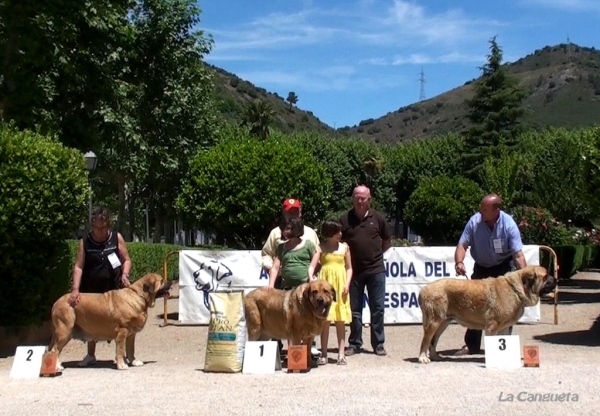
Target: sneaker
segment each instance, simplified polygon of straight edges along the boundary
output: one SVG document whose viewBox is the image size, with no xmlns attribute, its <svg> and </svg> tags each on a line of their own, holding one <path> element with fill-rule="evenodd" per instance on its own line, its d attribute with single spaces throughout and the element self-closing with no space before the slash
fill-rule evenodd
<svg viewBox="0 0 600 416">
<path fill-rule="evenodd" d="M 385 356 L 388 354 L 383 346 L 384 345 L 379 345 L 381 346 L 377 346 L 377 348 L 375 350 L 375 354 L 379 356 Z"/>
<path fill-rule="evenodd" d="M 345 348 L 345 356 L 351 356 L 360 352 L 360 348 L 354 347 L 355 346 L 350 346 Z"/>
<path fill-rule="evenodd" d="M 317 357 L 317 358 L 321 356 L 322 354 L 320 350 L 315 347 L 317 346 L 314 345 L 312 346 L 311 347 L 311 354 L 313 357 Z"/>
<path fill-rule="evenodd" d="M 82 361 L 78 363 L 78 366 L 81 367 L 85 367 L 96 364 L 96 360 L 95 356 L 87 355 L 86 355 Z"/>
</svg>

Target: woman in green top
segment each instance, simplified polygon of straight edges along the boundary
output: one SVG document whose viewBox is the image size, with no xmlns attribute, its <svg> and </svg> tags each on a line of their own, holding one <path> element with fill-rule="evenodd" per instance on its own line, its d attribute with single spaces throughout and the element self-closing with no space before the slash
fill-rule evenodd
<svg viewBox="0 0 600 416">
<path fill-rule="evenodd" d="M 272 267 L 270 271 L 268 289 L 274 288 L 275 281 L 281 268 L 282 288 L 285 290 L 289 290 L 309 281 L 314 278 L 314 267 L 310 266 L 312 259 L 319 256 L 317 248 L 311 241 L 301 239 L 304 231 L 304 225 L 301 217 L 286 218 L 280 226 L 282 231 L 282 239 L 287 241 L 282 242 L 277 248 L 276 253 Z"/>
</svg>

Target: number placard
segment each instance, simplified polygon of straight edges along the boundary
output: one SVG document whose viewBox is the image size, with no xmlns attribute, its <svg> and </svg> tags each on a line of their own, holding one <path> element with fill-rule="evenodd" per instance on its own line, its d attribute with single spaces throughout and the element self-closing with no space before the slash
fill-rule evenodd
<svg viewBox="0 0 600 416">
<path fill-rule="evenodd" d="M 486 368 L 513 369 L 522 367 L 521 356 L 520 337 L 517 335 L 498 335 L 494 336 L 484 336 L 485 362 Z"/>
<path fill-rule="evenodd" d="M 13 363 L 9 377 L 14 379 L 25 378 L 39 378 L 42 364 L 43 357 L 46 352 L 47 348 L 46 346 L 18 346 L 15 354 Z"/>
<path fill-rule="evenodd" d="M 245 347 L 242 374 L 273 374 L 276 370 L 281 368 L 277 341 L 247 341 Z"/>
</svg>

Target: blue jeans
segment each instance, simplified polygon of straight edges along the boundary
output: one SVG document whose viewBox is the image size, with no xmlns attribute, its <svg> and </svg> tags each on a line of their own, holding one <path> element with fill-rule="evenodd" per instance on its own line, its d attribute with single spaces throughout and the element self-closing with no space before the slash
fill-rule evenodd
<svg viewBox="0 0 600 416">
<path fill-rule="evenodd" d="M 385 285 L 386 279 L 385 272 L 378 274 L 364 274 L 353 276 L 349 291 L 352 314 L 351 328 L 348 342 L 349 346 L 357 350 L 362 347 L 362 323 L 363 307 L 365 287 L 366 286 L 371 319 L 370 326 L 371 345 L 374 351 L 379 346 L 383 346 L 385 341 L 384 328 L 384 313 Z"/>
</svg>

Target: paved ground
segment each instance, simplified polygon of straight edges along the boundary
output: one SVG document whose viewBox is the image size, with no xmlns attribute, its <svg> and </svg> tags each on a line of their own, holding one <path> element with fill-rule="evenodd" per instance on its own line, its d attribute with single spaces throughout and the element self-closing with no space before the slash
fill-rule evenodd
<svg viewBox="0 0 600 416">
<path fill-rule="evenodd" d="M 145 415 L 285 414 L 290 415 L 311 414 L 338 415 L 375 413 L 434 415 L 516 414 L 545 415 L 555 410 L 561 414 L 600 414 L 600 366 L 600 274 L 582 272 L 560 290 L 559 325 L 553 325 L 553 305 L 542 304 L 542 323 L 534 325 L 518 325 L 513 332 L 521 336 L 521 342 L 540 346 L 541 367 L 506 371 L 485 369 L 483 356 L 451 357 L 446 361 L 424 365 L 416 363 L 422 330 L 419 325 L 387 326 L 386 331 L 388 356 L 380 357 L 367 353 L 348 358 L 348 366 L 342 367 L 332 364 L 317 368 L 306 374 L 288 374 L 280 371 L 274 375 L 211 374 L 203 372 L 207 327 L 158 326 L 162 321 L 163 302 L 159 301 L 151 312 L 151 320 L 138 338 L 136 357 L 145 361 L 145 366 L 118 372 L 113 365 L 114 343 L 98 345 L 99 366 L 91 368 L 76 368 L 76 362 L 84 356 L 85 346 L 73 340 L 65 349 L 62 359 L 67 367 L 61 376 L 50 379 L 16 380 L 8 379 L 13 357 L 0 357 L 0 415 L 138 414 Z M 462 345 L 463 328 L 451 325 L 440 342 L 439 350 L 451 353 Z M 521 392 L 558 395 L 565 394 L 561 402 L 519 401 Z M 170 299 L 169 312 L 177 312 L 177 299 Z M 329 344 L 333 348 L 336 341 L 333 329 Z M 368 328 L 363 334 L 368 343 Z M 513 394 L 513 401 L 504 401 Z"/>
</svg>

